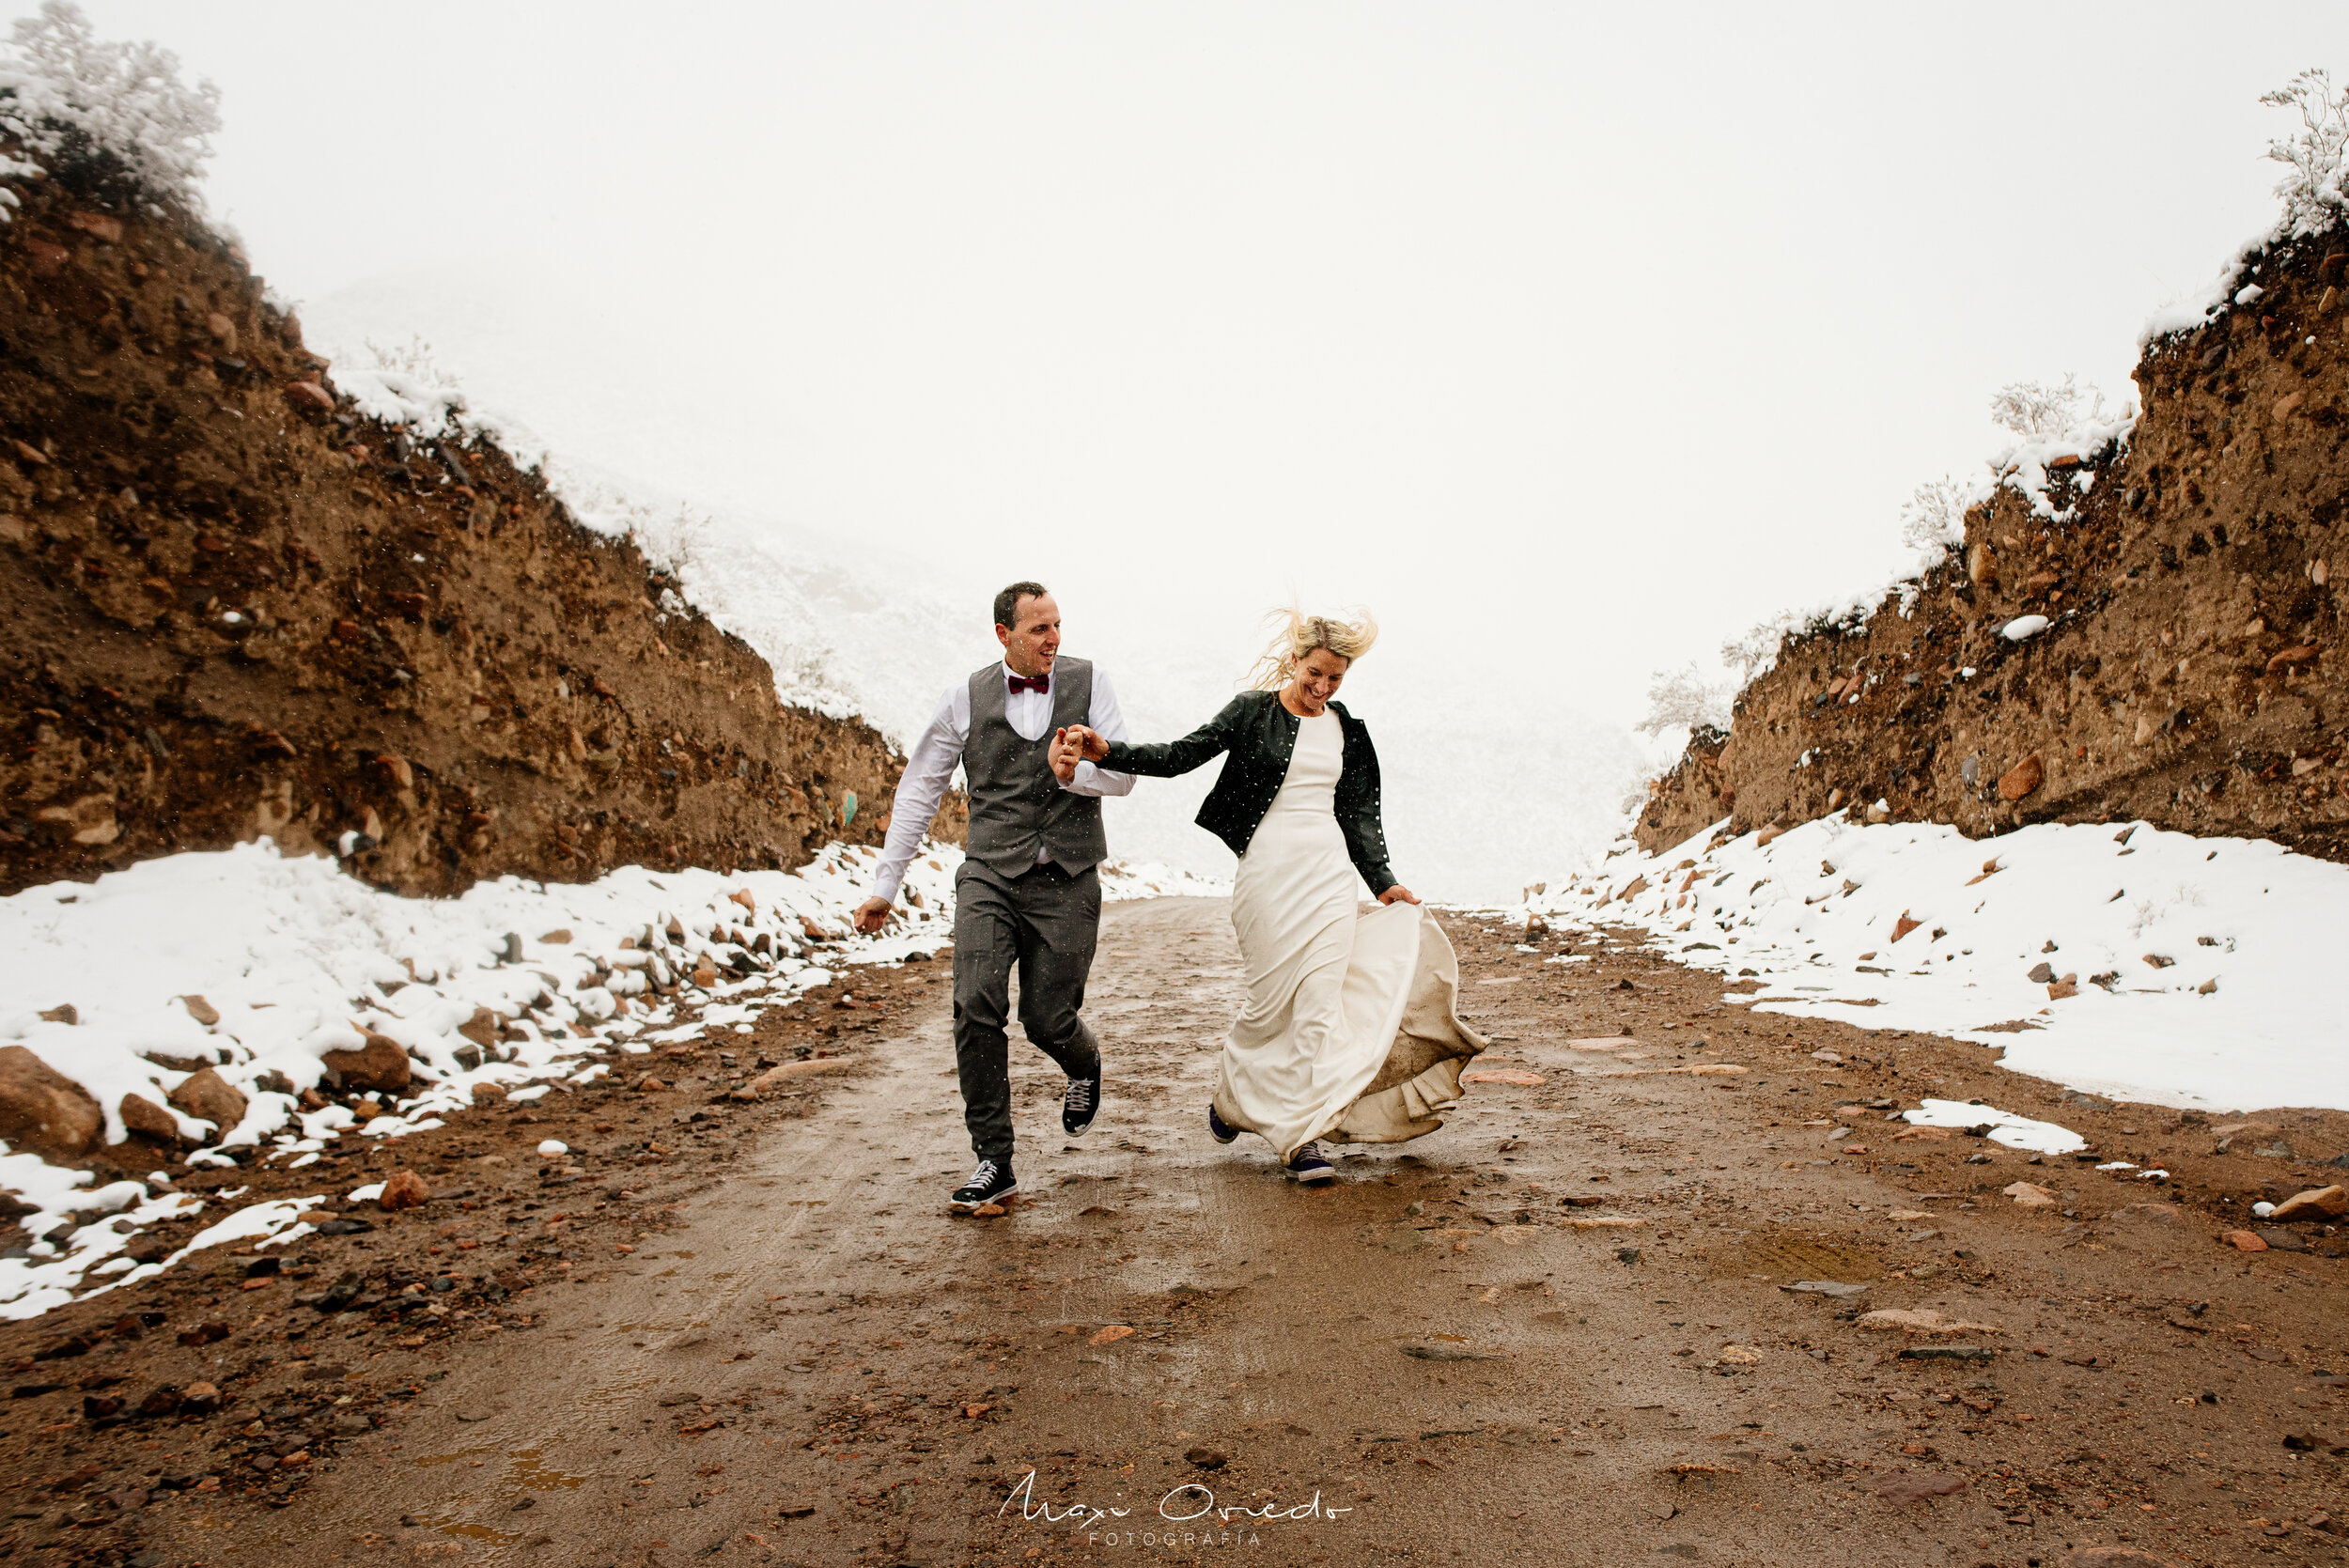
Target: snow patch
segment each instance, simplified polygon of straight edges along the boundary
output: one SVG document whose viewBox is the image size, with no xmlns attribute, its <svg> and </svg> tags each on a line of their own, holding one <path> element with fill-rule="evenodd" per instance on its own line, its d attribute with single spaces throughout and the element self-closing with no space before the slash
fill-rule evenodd
<svg viewBox="0 0 2349 1568">
<path fill-rule="evenodd" d="M 1723 823 L 1657 854 L 1621 853 L 1514 909 L 1561 925 L 1641 927 L 1657 954 L 1762 988 L 1724 998 L 1764 1012 L 1831 1017 L 1867 1029 L 1926 1031 L 2003 1048 L 2006 1068 L 2100 1094 L 2194 1108 L 2349 1107 L 2349 1028 L 2337 1002 L 2332 932 L 2349 898 L 2349 867 L 2291 853 L 2268 841 L 2196 837 L 2146 825 L 2038 825 L 1983 841 L 1932 824 L 1863 824 L 1837 815 L 1775 834 L 1729 836 Z"/>
</svg>

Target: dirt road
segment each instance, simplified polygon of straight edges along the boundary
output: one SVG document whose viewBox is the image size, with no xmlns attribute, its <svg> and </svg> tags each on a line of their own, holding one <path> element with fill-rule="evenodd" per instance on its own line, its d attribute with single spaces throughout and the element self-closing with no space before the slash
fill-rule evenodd
<svg viewBox="0 0 2349 1568">
<path fill-rule="evenodd" d="M 2319 1186 L 2344 1135 L 2337 1116 L 2289 1122 L 2295 1159 L 2215 1152 L 2214 1131 L 2159 1110 L 2060 1098 L 1963 1044 L 1743 1014 L 1708 978 L 1594 937 L 1524 950 L 1516 932 L 1453 918 L 1469 1012 L 1498 1037 L 1481 1064 L 1541 1080 L 1479 1083 L 1450 1127 L 1408 1145 L 1347 1152 L 1338 1184 L 1310 1191 L 1276 1177 L 1262 1145 L 1216 1146 L 1201 1126 L 1216 1049 L 1237 991 L 1236 953 L 1221 902 L 1169 899 L 1110 908 L 1089 1014 L 1112 1052 L 1104 1115 L 1080 1145 L 1058 1135 L 1058 1076 L 1015 1043 L 1023 1200 L 1000 1219 L 951 1219 L 941 1200 L 971 1163 L 951 1067 L 943 964 L 888 976 L 902 1000 L 817 1109 L 713 1153 L 711 1173 L 651 1204 L 636 1168 L 566 1132 L 598 1193 L 570 1206 L 633 1218 L 561 1250 L 518 1315 L 398 1341 L 359 1312 L 282 1337 L 225 1414 L 98 1433 L 64 1425 L 16 1452 L 19 1560 L 103 1556 L 138 1564 L 984 1564 L 1236 1560 L 1267 1563 L 2049 1563 L 2088 1546 L 2137 1546 L 2178 1564 L 2342 1560 L 2344 1323 L 2334 1260 L 2220 1248 L 2210 1205 L 2251 1190 Z M 2097 1159 L 2044 1161 L 1963 1135 L 1894 1143 L 1886 1110 L 1928 1094 L 2056 1117 L 2091 1137 Z M 299 1493 L 261 1491 L 250 1467 L 292 1446 L 313 1456 Z M 641 1150 L 656 1115 L 653 1091 L 621 1102 L 609 1144 Z M 1938 1334 L 1869 1328 L 1861 1312 L 1926 1310 L 1970 1327 Z M 343 1384 L 395 1394 L 342 1433 L 330 1396 Z M 2160 1188 L 2093 1165 L 2165 1162 L 2182 1180 Z M 2022 1209 L 1999 1190 L 2026 1178 L 2056 1194 L 2053 1207 Z M 1841 1297 L 1782 1289 L 1803 1280 L 1865 1287 Z M 240 1334 L 271 1351 L 267 1320 Z"/>
</svg>

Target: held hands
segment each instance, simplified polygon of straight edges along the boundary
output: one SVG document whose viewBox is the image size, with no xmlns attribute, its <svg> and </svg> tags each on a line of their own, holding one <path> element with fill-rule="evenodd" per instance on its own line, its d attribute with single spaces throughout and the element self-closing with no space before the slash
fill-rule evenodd
<svg viewBox="0 0 2349 1568">
<path fill-rule="evenodd" d="M 892 902 L 877 896 L 867 899 L 853 911 L 852 920 L 856 929 L 864 934 L 872 934 L 880 931 L 892 912 Z"/>
<path fill-rule="evenodd" d="M 1420 905 L 1422 900 L 1408 888 L 1398 883 L 1389 888 L 1379 894 L 1377 901 L 1383 907 L 1400 902 Z"/>
<path fill-rule="evenodd" d="M 1050 767 L 1056 777 L 1064 784 L 1073 781 L 1078 764 L 1081 761 L 1101 762 L 1109 756 L 1109 745 L 1097 733 L 1083 724 L 1057 729 L 1050 756 Z"/>
</svg>

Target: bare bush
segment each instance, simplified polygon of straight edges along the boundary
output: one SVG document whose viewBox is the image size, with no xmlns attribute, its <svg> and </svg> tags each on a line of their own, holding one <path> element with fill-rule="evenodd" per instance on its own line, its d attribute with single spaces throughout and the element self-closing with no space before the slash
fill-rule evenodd
<svg viewBox="0 0 2349 1568">
<path fill-rule="evenodd" d="M 2301 72 L 2287 86 L 2262 95 L 2261 103 L 2298 110 L 2302 127 L 2291 136 L 2270 142 L 2267 158 L 2286 164 L 2292 171 L 2275 189 L 2283 202 L 2282 231 L 2295 239 L 2324 232 L 2339 225 L 2349 207 L 2349 191 L 2344 191 L 2344 155 L 2349 152 L 2349 88 L 2337 93 L 2326 70 L 2314 69 Z"/>
<path fill-rule="evenodd" d="M 1957 548 L 1964 543 L 1964 517 L 1971 500 L 1968 489 L 1949 476 L 1920 486 L 1901 511 L 1903 542 L 1920 551 Z"/>
<path fill-rule="evenodd" d="M 2060 440 L 2082 425 L 2100 422 L 2107 418 L 2102 392 L 2092 386 L 2079 387 L 2075 374 L 2067 374 L 2061 383 L 2015 382 L 2000 389 L 1991 399 L 1990 413 L 1995 424 L 2032 442 Z"/>
<path fill-rule="evenodd" d="M 1650 712 L 1634 728 L 1653 738 L 1671 729 L 1725 728 L 1729 722 L 1732 692 L 1726 686 L 1705 683 L 1693 661 L 1680 669 L 1657 672 L 1649 686 Z"/>
</svg>

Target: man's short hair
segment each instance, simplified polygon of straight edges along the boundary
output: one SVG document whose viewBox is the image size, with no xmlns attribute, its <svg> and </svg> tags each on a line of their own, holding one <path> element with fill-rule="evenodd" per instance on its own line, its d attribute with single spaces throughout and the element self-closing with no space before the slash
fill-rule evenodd
<svg viewBox="0 0 2349 1568">
<path fill-rule="evenodd" d="M 998 592 L 993 600 L 994 625 L 1015 629 L 1018 601 L 1024 597 L 1046 597 L 1050 592 L 1043 584 L 1030 580 L 1012 582 Z"/>
</svg>

